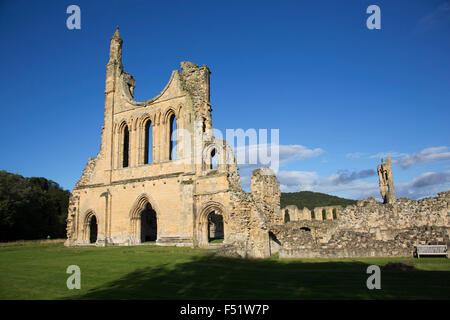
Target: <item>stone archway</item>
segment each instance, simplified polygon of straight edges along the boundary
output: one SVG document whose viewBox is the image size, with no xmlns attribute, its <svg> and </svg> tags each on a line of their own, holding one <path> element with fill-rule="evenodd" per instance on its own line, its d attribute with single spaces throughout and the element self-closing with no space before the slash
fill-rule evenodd
<svg viewBox="0 0 450 320">
<path fill-rule="evenodd" d="M 153 241 L 157 241 L 157 219 L 155 211 L 148 202 L 145 207 L 140 214 L 140 237 L 141 243 L 146 242 Z"/>
<path fill-rule="evenodd" d="M 89 225 L 89 243 L 95 243 L 97 242 L 98 232 L 98 224 L 95 215 L 93 215 L 90 220 Z"/>
<path fill-rule="evenodd" d="M 197 221 L 197 228 L 196 233 L 197 243 L 199 247 L 206 247 L 210 246 L 211 242 L 215 240 L 222 239 L 225 243 L 227 234 L 226 226 L 227 222 L 227 216 L 225 208 L 220 203 L 216 202 L 209 202 L 204 206 L 199 215 Z"/>
<path fill-rule="evenodd" d="M 216 213 L 216 211 L 211 211 L 208 216 L 208 242 L 223 242 L 224 238 L 224 228 L 223 215 L 220 213 Z"/>
<path fill-rule="evenodd" d="M 85 215 L 85 217 L 83 223 L 83 237 L 84 243 L 89 244 L 93 244 L 97 243 L 98 237 L 98 228 L 99 222 L 95 213 L 93 210 L 89 210 Z"/>
<path fill-rule="evenodd" d="M 157 209 L 152 203 L 148 195 L 145 194 L 138 197 L 130 212 L 129 239 L 129 244 L 140 244 L 145 242 L 154 241 L 158 241 L 158 230 L 159 214 L 157 213 Z"/>
</svg>

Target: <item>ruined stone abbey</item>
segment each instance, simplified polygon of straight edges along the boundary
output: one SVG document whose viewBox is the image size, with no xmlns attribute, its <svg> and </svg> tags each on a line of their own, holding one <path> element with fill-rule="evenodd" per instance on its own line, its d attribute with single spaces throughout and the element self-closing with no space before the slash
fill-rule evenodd
<svg viewBox="0 0 450 320">
<path fill-rule="evenodd" d="M 273 171 L 268 168 L 255 169 L 251 177 L 250 193 L 242 189 L 233 150 L 224 140 L 214 137 L 211 116 L 209 70 L 206 66 L 200 67 L 190 62 L 181 62 L 181 70 L 174 70 L 165 88 L 154 98 L 140 102 L 134 100 L 135 79 L 125 71 L 122 62 L 122 41 L 118 28 L 111 39 L 109 59 L 106 69 L 104 125 L 102 129 L 100 150 L 96 157 L 89 159 L 80 179 L 73 190 L 70 200 L 67 221 L 67 246 L 92 245 L 102 246 L 151 244 L 214 248 L 225 254 L 244 257 L 267 257 L 276 253 L 285 257 L 327 257 L 411 255 L 415 244 L 434 242 L 449 244 L 450 192 L 440 193 L 439 197 L 419 200 L 395 199 L 390 159 L 378 166 L 380 190 L 385 203 L 378 203 L 372 197 L 353 206 L 316 208 L 312 211 L 291 206 L 281 209 L 279 183 Z"/>
</svg>

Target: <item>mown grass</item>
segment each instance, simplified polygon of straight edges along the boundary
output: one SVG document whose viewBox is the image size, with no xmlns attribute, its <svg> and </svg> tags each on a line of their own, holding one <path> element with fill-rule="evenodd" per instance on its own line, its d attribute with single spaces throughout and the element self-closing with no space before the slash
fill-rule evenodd
<svg viewBox="0 0 450 320">
<path fill-rule="evenodd" d="M 213 239 L 208 242 L 212 243 L 223 243 L 224 239 Z"/>
<path fill-rule="evenodd" d="M 440 258 L 426 258 L 422 259 L 404 258 L 317 259 L 279 259 L 275 257 L 267 259 L 238 259 L 216 256 L 206 250 L 185 248 L 146 246 L 134 247 L 106 247 L 66 248 L 60 244 L 11 246 L 0 247 L 0 299 L 450 299 L 450 259 Z M 366 286 L 367 274 L 367 266 L 373 264 L 383 266 L 390 261 L 414 261 L 415 271 L 399 271 L 381 270 L 381 290 L 368 290 Z M 66 272 L 68 265 L 78 265 L 81 270 L 81 290 L 67 290 L 66 281 L 69 276 Z"/>
</svg>

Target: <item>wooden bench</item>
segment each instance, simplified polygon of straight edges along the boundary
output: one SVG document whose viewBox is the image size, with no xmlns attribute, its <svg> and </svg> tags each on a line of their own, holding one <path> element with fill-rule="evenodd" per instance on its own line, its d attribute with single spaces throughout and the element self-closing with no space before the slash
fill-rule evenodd
<svg viewBox="0 0 450 320">
<path fill-rule="evenodd" d="M 434 256 L 443 256 L 448 257 L 447 249 L 447 245 L 417 245 L 415 248 L 415 253 L 418 259 L 421 256 L 427 255 Z"/>
</svg>

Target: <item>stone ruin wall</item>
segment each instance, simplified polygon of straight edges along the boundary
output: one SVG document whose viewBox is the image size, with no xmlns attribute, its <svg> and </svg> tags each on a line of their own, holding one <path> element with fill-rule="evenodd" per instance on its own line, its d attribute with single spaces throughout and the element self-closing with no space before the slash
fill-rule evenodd
<svg viewBox="0 0 450 320">
<path fill-rule="evenodd" d="M 297 257 L 301 258 L 330 257 L 362 257 L 385 256 L 412 256 L 416 244 L 445 244 L 450 247 L 449 237 L 450 233 L 450 209 L 449 205 L 450 191 L 439 193 L 438 197 L 415 200 L 404 198 L 399 199 L 392 204 L 384 204 L 377 202 L 372 198 L 360 201 L 355 205 L 348 206 L 340 210 L 338 219 L 322 221 L 318 220 L 303 220 L 291 221 L 283 225 L 271 226 L 271 254 L 278 253 L 280 257 Z"/>
<path fill-rule="evenodd" d="M 251 177 L 251 193 L 243 191 L 240 184 L 235 185 L 230 195 L 230 201 L 229 234 L 223 246 L 217 249 L 217 252 L 225 255 L 237 257 L 255 257 L 262 258 L 270 256 L 269 239 L 269 229 L 271 224 L 282 224 L 282 220 L 280 206 L 280 191 L 278 181 L 274 172 L 268 168 L 263 168 L 254 170 Z"/>
<path fill-rule="evenodd" d="M 257 169 L 252 173 L 251 194 L 242 190 L 237 166 L 232 148 L 223 140 L 214 137 L 211 116 L 209 68 L 205 66 L 200 67 L 191 62 L 181 62 L 181 70 L 173 71 L 168 83 L 159 95 L 145 101 L 136 101 L 134 97 L 135 79 L 125 71 L 122 62 L 122 41 L 118 28 L 110 40 L 110 56 L 106 67 L 104 124 L 102 128 L 100 150 L 96 157 L 89 159 L 72 193 L 67 216 L 67 246 L 84 245 L 143 245 L 141 231 L 141 213 L 148 204 L 157 212 L 157 244 L 209 248 L 217 244 L 209 244 L 209 217 L 213 213 L 224 232 L 223 248 L 233 248 L 235 255 L 246 257 L 269 257 L 268 226 L 272 223 L 281 223 L 279 216 L 280 189 L 275 175 L 269 168 Z M 176 128 L 187 130 L 191 136 L 178 135 L 176 145 L 176 157 L 171 159 L 171 119 L 175 119 Z M 152 141 L 147 143 L 147 148 L 152 148 L 151 158 L 146 160 L 145 140 L 147 123 L 152 131 Z M 91 222 L 97 224 L 95 239 L 91 241 Z M 213 149 L 217 157 L 217 165 L 213 166 L 212 156 Z"/>
<path fill-rule="evenodd" d="M 342 208 L 340 205 L 332 206 L 316 207 L 312 210 L 310 210 L 306 207 L 300 209 L 295 205 L 289 205 L 282 209 L 281 216 L 286 223 L 285 217 L 289 215 L 289 221 L 308 220 L 333 220 L 337 219 Z M 324 219 L 323 214 L 326 214 Z"/>
<path fill-rule="evenodd" d="M 280 212 L 280 200 L 281 194 L 278 181 L 274 172 L 269 167 L 264 167 L 253 171 L 251 178 L 251 193 L 257 207 L 264 212 L 267 219 L 270 224 L 279 224 L 283 222 Z"/>
<path fill-rule="evenodd" d="M 190 62 L 181 62 L 181 70 L 174 71 L 165 89 L 155 98 L 140 102 L 134 100 L 135 79 L 122 69 L 122 41 L 118 29 L 111 40 L 110 59 L 106 67 L 105 100 L 105 117 L 99 154 L 94 158 L 90 158 L 70 199 L 67 222 L 67 245 L 88 245 L 88 224 L 94 213 L 98 219 L 99 233 L 96 245 L 130 245 L 137 234 L 130 226 L 141 209 L 137 204 L 147 193 L 157 198 L 152 204 L 158 203 L 166 223 L 162 238 L 158 239 L 160 245 L 184 245 L 208 247 L 208 214 L 214 210 L 223 214 L 225 239 L 220 251 L 242 257 L 266 257 L 277 252 L 283 257 L 325 257 L 411 255 L 414 244 L 436 242 L 449 244 L 449 204 L 450 192 L 441 193 L 438 197 L 415 201 L 407 199 L 395 200 L 390 158 L 379 167 L 380 189 L 387 204 L 381 204 L 372 199 L 360 201 L 356 206 L 340 207 L 322 207 L 311 210 L 288 206 L 290 222 L 284 224 L 285 209 L 280 210 L 280 188 L 275 174 L 268 168 L 255 169 L 251 178 L 251 193 L 242 190 L 237 166 L 230 146 L 212 135 L 211 108 L 209 101 L 209 69 L 205 66 L 200 67 Z M 168 117 L 175 114 L 181 128 L 190 130 L 194 137 L 203 137 L 190 145 L 193 149 L 202 151 L 198 158 L 206 161 L 196 161 L 196 152 L 191 158 L 189 164 L 169 160 Z M 150 118 L 155 124 L 155 150 L 151 164 L 144 165 L 138 138 L 144 124 Z M 122 123 L 131 128 L 129 166 L 120 167 L 123 151 L 119 143 L 112 143 L 122 140 Z M 211 151 L 214 146 L 218 154 L 218 169 L 212 169 Z M 183 158 L 185 145 L 182 140 L 177 146 L 177 157 Z M 325 209 L 325 221 L 321 218 Z"/>
</svg>

